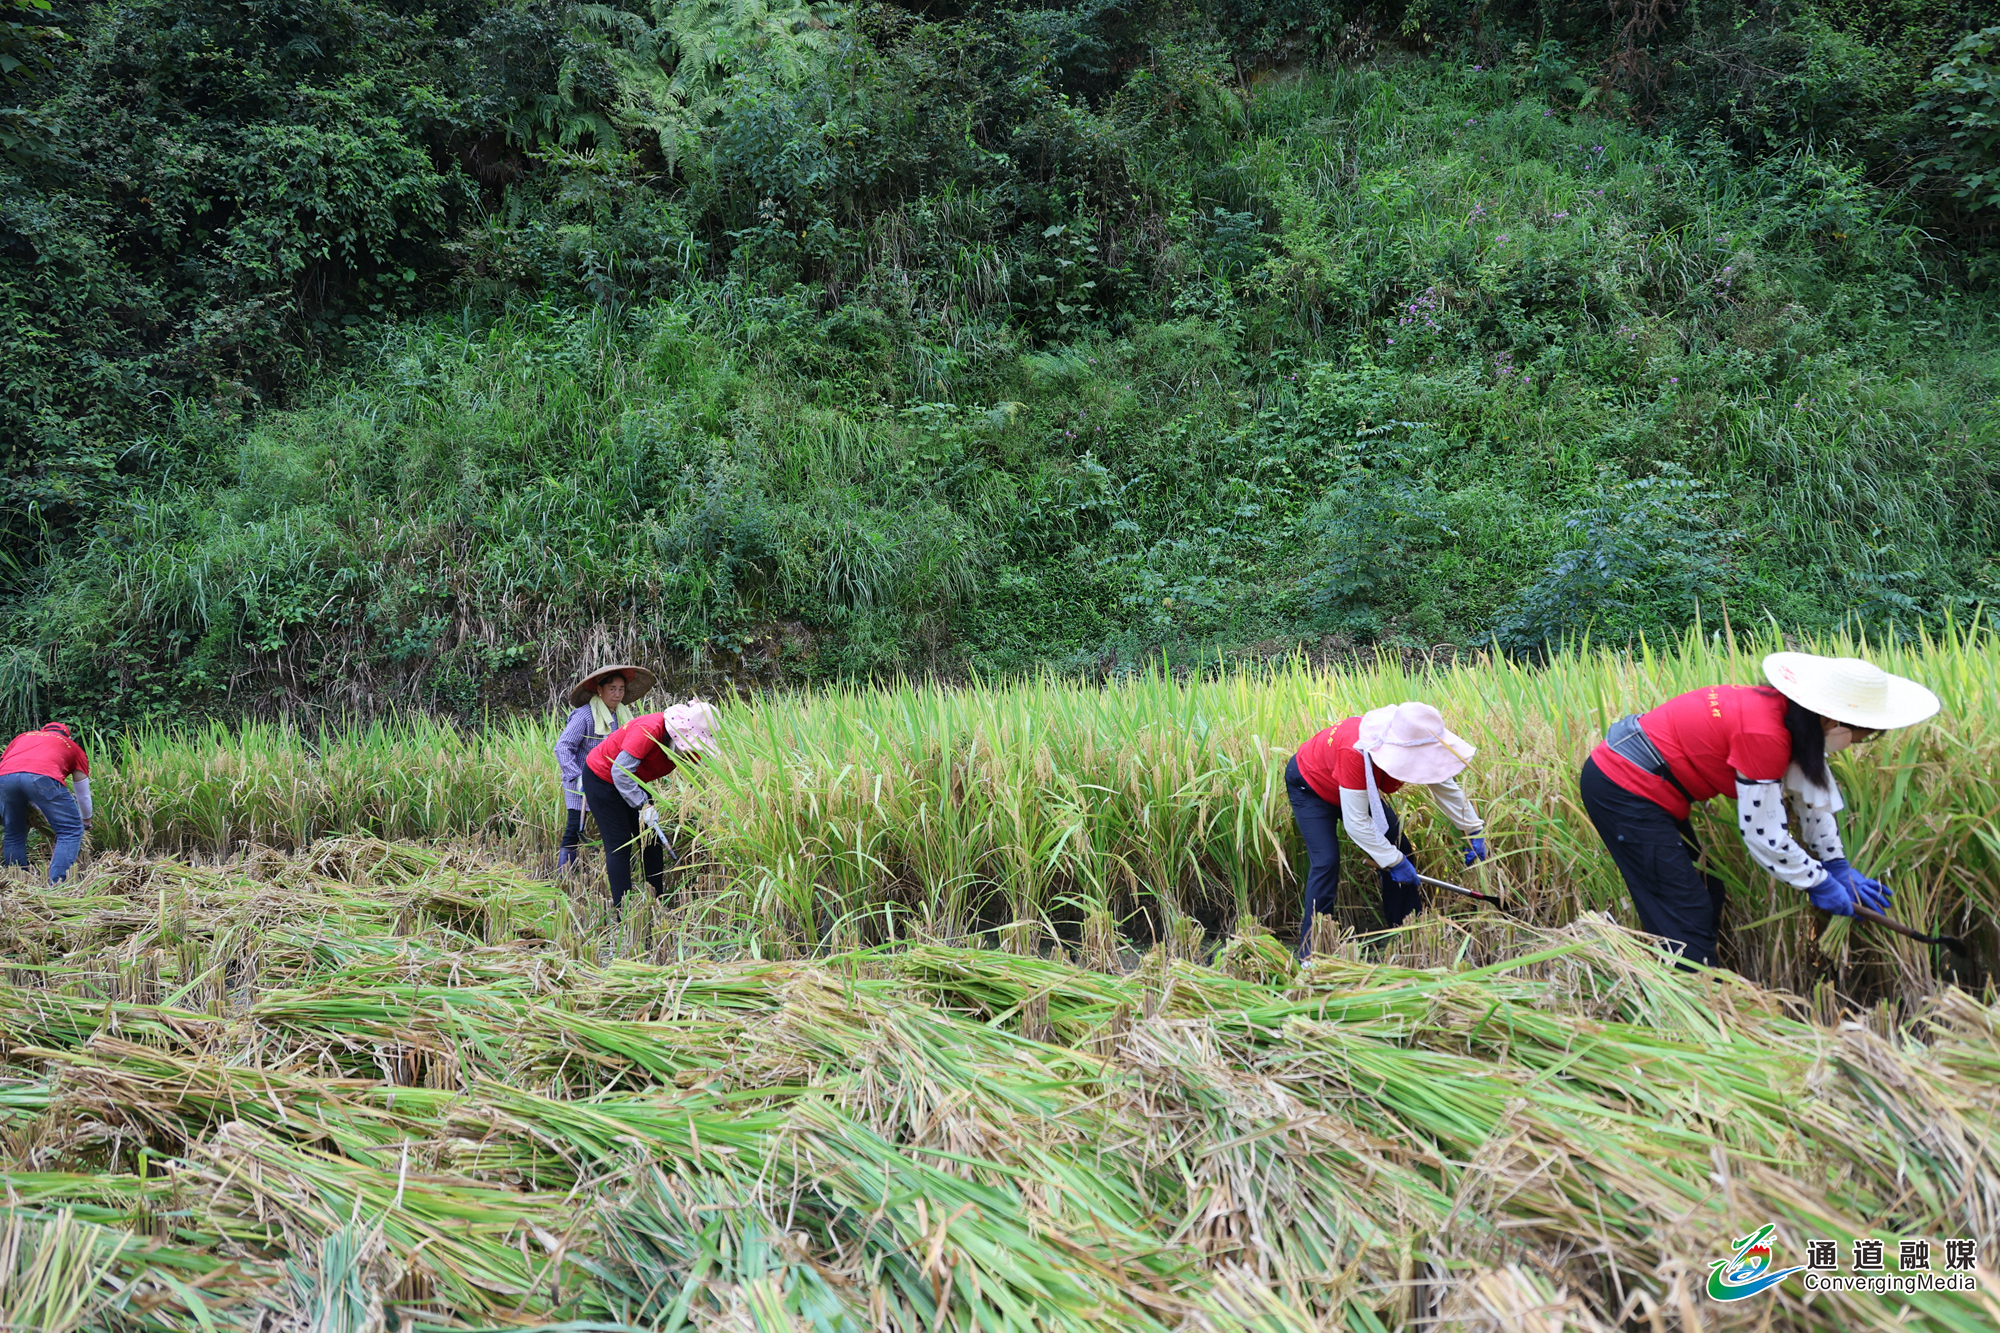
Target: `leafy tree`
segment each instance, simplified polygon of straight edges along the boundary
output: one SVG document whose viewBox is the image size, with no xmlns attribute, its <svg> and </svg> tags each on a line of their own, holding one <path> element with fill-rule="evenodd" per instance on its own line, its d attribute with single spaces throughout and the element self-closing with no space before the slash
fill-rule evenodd
<svg viewBox="0 0 2000 1333">
<path fill-rule="evenodd" d="M 18 90 L 43 75 L 51 66 L 53 46 L 67 35 L 47 21 L 53 16 L 50 0 L 0 0 L 0 84 Z"/>
<path fill-rule="evenodd" d="M 53 15 L 50 0 L 0 0 L 0 85 L 13 95 L 20 95 L 52 68 L 54 53 L 68 35 L 48 21 Z M 17 105 L 0 107 L 0 155 L 19 165 L 44 158 L 49 152 L 49 127 L 27 110 Z"/>
<path fill-rule="evenodd" d="M 1692 621 L 1704 597 L 1712 602 L 1733 583 L 1730 549 L 1742 534 L 1716 529 L 1712 504 L 1721 497 L 1676 465 L 1667 464 L 1656 475 L 1629 480 L 1604 476 L 1594 498 L 1563 521 L 1578 544 L 1559 553 L 1501 616 L 1492 634 L 1493 643 L 1509 652 L 1534 653 L 1587 634 L 1601 642 L 1625 642 L 1643 633 L 1674 633 Z"/>
<path fill-rule="evenodd" d="M 1944 174 L 1957 196 L 1973 208 L 2000 208 L 2000 25 L 1967 35 L 1953 47 L 1949 58 L 1935 70 L 1918 109 L 1931 116 L 1945 128 L 1949 149 L 1924 163 L 1927 169 Z"/>
<path fill-rule="evenodd" d="M 348 670 L 459 709 L 529 648 L 642 621 L 663 647 L 711 661 L 783 623 L 797 672 L 1110 663 L 1318 633 L 1402 643 L 1498 634 L 1520 650 L 1585 629 L 1616 637 L 1678 623 L 1718 590 L 1802 626 L 1856 610 L 1909 623 L 1992 587 L 2000 505 L 1991 416 L 1979 218 L 1940 191 L 1905 190 L 1911 161 L 1990 199 L 1986 46 L 1952 43 L 1999 14 L 1904 0 L 1337 7 L 1278 0 L 840 6 L 755 0 L 100 0 L 64 18 L 6 0 L 11 140 L 0 183 L 0 695 L 53 697 L 113 673 L 134 716 L 267 678 L 319 690 Z"/>
</svg>

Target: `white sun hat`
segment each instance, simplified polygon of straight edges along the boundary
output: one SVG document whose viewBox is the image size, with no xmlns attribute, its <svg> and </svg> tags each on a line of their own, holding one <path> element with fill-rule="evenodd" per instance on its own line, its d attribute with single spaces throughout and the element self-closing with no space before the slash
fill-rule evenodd
<svg viewBox="0 0 2000 1333">
<path fill-rule="evenodd" d="M 1390 776 L 1407 783 L 1428 784 L 1452 777 L 1465 768 L 1477 749 L 1445 728 L 1441 712 L 1427 703 L 1408 701 L 1373 710 L 1361 716 L 1355 748 Z"/>
<path fill-rule="evenodd" d="M 716 749 L 714 731 L 721 715 L 712 705 L 698 698 L 690 698 L 686 703 L 673 705 L 663 710 L 663 720 L 674 749 L 683 753 L 712 752 Z"/>
<path fill-rule="evenodd" d="M 1477 749 L 1445 728 L 1441 713 L 1432 705 L 1411 701 L 1372 710 L 1361 716 L 1354 748 L 1361 753 L 1372 826 L 1378 836 L 1386 837 L 1388 822 L 1376 780 L 1377 766 L 1399 781 L 1425 785 L 1453 777 L 1465 768 Z"/>
<path fill-rule="evenodd" d="M 1938 695 L 1912 680 L 1886 672 L 1871 663 L 1857 658 L 1834 658 L 1794 652 L 1780 652 L 1764 657 L 1762 667 L 1771 684 L 1789 699 L 1826 718 L 1849 725 L 1881 730 L 1906 727 L 1925 720 L 1940 711 Z"/>
</svg>

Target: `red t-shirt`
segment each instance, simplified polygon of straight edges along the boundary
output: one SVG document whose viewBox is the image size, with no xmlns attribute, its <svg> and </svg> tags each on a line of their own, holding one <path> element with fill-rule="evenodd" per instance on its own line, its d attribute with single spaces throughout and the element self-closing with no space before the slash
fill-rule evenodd
<svg viewBox="0 0 2000 1333">
<path fill-rule="evenodd" d="M 85 752 L 73 740 L 58 732 L 44 729 L 18 735 L 0 754 L 0 774 L 27 772 L 66 781 L 73 772 L 89 777 L 89 764 Z"/>
<path fill-rule="evenodd" d="M 613 782 L 613 763 L 619 753 L 630 753 L 640 761 L 633 772 L 638 779 L 649 782 L 673 772 L 677 764 L 670 753 L 663 713 L 653 713 L 635 718 L 612 732 L 592 748 L 586 760 L 589 769 L 605 782 Z"/>
<path fill-rule="evenodd" d="M 1752 781 L 1782 781 L 1791 761 L 1791 738 L 1785 724 L 1786 698 L 1772 687 L 1717 685 L 1678 695 L 1640 717 L 1640 725 L 1689 795 L 1701 802 L 1734 789 L 1737 774 Z M 1677 819 L 1688 818 L 1689 802 L 1667 781 L 1644 770 L 1602 744 L 1591 755 L 1603 773 L 1617 785 L 1662 807 Z"/>
<path fill-rule="evenodd" d="M 1340 802 L 1340 789 L 1366 790 L 1366 779 L 1362 754 L 1355 748 L 1361 719 L 1356 715 L 1319 732 L 1298 749 L 1296 756 L 1302 779 L 1321 797 L 1336 804 Z M 1404 785 L 1376 764 L 1377 792 L 1388 794 L 1398 791 Z"/>
</svg>

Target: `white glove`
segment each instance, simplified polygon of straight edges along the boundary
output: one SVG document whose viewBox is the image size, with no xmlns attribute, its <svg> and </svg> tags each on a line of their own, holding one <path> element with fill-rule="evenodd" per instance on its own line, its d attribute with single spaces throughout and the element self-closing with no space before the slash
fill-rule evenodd
<svg viewBox="0 0 2000 1333">
<path fill-rule="evenodd" d="M 642 827 L 651 831 L 657 836 L 665 840 L 660 829 L 660 817 L 656 808 L 653 804 L 649 803 L 641 809 L 639 817 Z"/>
</svg>

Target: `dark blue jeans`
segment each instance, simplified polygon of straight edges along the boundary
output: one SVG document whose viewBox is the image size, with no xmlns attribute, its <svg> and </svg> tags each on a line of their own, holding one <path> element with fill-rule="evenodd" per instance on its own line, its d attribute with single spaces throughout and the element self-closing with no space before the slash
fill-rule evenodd
<svg viewBox="0 0 2000 1333">
<path fill-rule="evenodd" d="M 80 852 L 84 824 L 75 798 L 65 783 L 44 775 L 29 773 L 0 774 L 0 819 L 4 819 L 4 845 L 0 847 L 0 858 L 7 866 L 27 866 L 28 813 L 30 806 L 40 811 L 56 838 L 49 871 L 50 884 L 61 882 Z"/>
<path fill-rule="evenodd" d="M 1299 952 L 1303 955 L 1309 948 L 1314 913 L 1333 909 L 1339 878 L 1339 840 L 1341 814 L 1339 806 L 1323 798 L 1305 782 L 1294 758 L 1285 771 L 1286 794 L 1309 855 L 1309 869 L 1305 884 Z M 1421 897 L 1417 888 L 1396 883 L 1386 871 L 1377 868 L 1382 920 L 1390 927 L 1396 926 L 1421 907 Z M 1389 841 L 1408 857 L 1414 850 L 1403 835 L 1395 809 L 1384 799 Z"/>
<path fill-rule="evenodd" d="M 638 811 L 629 806 L 613 784 L 598 777 L 594 771 L 586 769 L 581 780 L 585 798 L 598 827 L 605 851 L 606 870 L 615 914 L 632 885 L 632 847 L 640 832 Z M 645 878 L 657 898 L 665 893 L 665 850 L 659 842 L 649 842 L 643 847 L 642 860 Z"/>
<path fill-rule="evenodd" d="M 582 842 L 582 823 L 584 812 L 580 809 L 568 809 L 556 864 L 559 872 L 577 860 Z"/>
<path fill-rule="evenodd" d="M 1721 880 L 1698 869 L 1701 847 L 1689 820 L 1676 821 L 1664 808 L 1615 784 L 1590 758 L 1580 773 L 1580 793 L 1587 813 L 1624 879 L 1644 931 L 1676 943 L 1686 961 L 1716 967 L 1719 919 L 1728 894 Z"/>
</svg>

